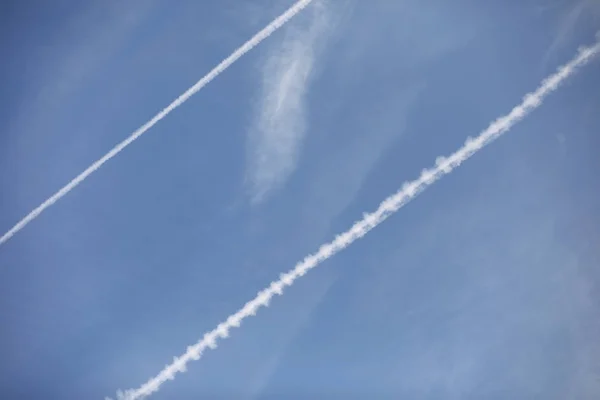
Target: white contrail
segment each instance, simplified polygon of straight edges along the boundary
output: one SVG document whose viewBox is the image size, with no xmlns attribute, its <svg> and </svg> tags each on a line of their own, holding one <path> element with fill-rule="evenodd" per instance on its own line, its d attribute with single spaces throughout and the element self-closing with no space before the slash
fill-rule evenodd
<svg viewBox="0 0 600 400">
<path fill-rule="evenodd" d="M 46 209 L 62 198 L 105 163 L 146 132 L 158 122 L 200 90 L 245 54 L 259 44 L 310 4 L 314 0 L 299 0 L 286 11 L 274 20 L 215 67 L 195 84 L 188 89 L 170 104 L 134 132 L 127 138 L 118 144 L 105 155 L 91 165 L 57 192 L 32 211 L 0 238 L 0 246 L 38 216 Z"/>
<path fill-rule="evenodd" d="M 600 36 L 599 41 L 592 47 L 582 47 L 576 57 L 542 82 L 538 89 L 524 96 L 523 101 L 506 115 L 493 122 L 476 138 L 468 138 L 463 147 L 448 157 L 437 157 L 435 167 L 423 170 L 419 178 L 410 182 L 405 182 L 400 190 L 383 201 L 375 212 L 366 214 L 347 231 L 337 236 L 332 242 L 322 245 L 316 253 L 308 256 L 290 271 L 281 275 L 279 280 L 272 282 L 269 287 L 263 290 L 252 300 L 248 302 L 238 311 L 230 316 L 213 330 L 205 334 L 199 342 L 187 348 L 186 352 L 179 358 L 175 357 L 173 363 L 167 366 L 156 376 L 149 380 L 137 389 L 131 389 L 124 392 L 119 391 L 116 396 L 121 400 L 133 400 L 143 398 L 158 390 L 168 380 L 172 380 L 177 372 L 184 372 L 189 361 L 198 360 L 207 348 L 215 348 L 218 339 L 228 337 L 230 328 L 238 327 L 245 318 L 255 315 L 261 306 L 267 306 L 275 294 L 281 295 L 285 286 L 291 286 L 296 280 L 321 263 L 363 236 L 440 178 L 449 173 L 475 153 L 507 131 L 532 111 L 540 106 L 545 97 L 558 88 L 561 83 L 600 51 Z"/>
</svg>

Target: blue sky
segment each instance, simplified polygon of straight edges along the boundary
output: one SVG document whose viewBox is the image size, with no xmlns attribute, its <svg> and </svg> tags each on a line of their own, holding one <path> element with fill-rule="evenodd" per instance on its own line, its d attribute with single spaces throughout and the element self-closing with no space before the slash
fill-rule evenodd
<svg viewBox="0 0 600 400">
<path fill-rule="evenodd" d="M 595 1 L 482 1 L 318 1 L 239 61 L 0 248 L 0 398 L 101 399 L 119 389 L 139 386 L 279 275 L 356 220 L 442 155 L 450 153 L 514 106 L 559 65 L 571 59 L 579 45 L 592 43 L 600 21 L 600 4 Z M 578 74 L 512 131 L 436 184 L 363 239 L 314 270 L 210 352 L 152 397 L 157 399 L 390 398 L 429 399 L 592 399 L 600 396 L 600 252 L 600 193 L 597 186 L 600 119 L 600 71 L 597 60 Z M 289 1 L 181 1 L 79 2 L 3 2 L 0 29 L 0 228 L 3 232 L 180 94 L 248 38 L 293 3 Z"/>
</svg>

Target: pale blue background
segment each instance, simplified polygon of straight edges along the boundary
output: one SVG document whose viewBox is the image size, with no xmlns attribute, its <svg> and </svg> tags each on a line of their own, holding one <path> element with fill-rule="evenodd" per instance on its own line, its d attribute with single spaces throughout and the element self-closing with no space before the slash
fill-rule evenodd
<svg viewBox="0 0 600 400">
<path fill-rule="evenodd" d="M 121 388 L 137 387 L 306 254 L 346 228 L 441 155 L 449 154 L 515 105 L 546 76 L 574 56 L 577 46 L 592 43 L 600 25 L 598 1 L 330 0 L 319 9 L 312 6 L 237 63 L 0 248 L 0 399 L 101 399 Z M 152 397 L 158 399 L 273 399 L 277 398 L 412 399 L 596 399 L 600 397 L 600 135 L 600 69 L 597 61 L 581 71 L 524 122 L 434 186 L 369 235 L 306 276 L 199 361 Z M 286 0 L 120 1 L 25 0 L 0 3 L 0 230 L 4 231 L 162 108 L 293 2 Z M 261 118 L 266 94 L 280 83 L 276 59 L 287 55 L 307 78 L 287 87 L 287 101 L 267 136 Z M 257 178 L 256 157 L 267 151 L 266 180 Z"/>
</svg>

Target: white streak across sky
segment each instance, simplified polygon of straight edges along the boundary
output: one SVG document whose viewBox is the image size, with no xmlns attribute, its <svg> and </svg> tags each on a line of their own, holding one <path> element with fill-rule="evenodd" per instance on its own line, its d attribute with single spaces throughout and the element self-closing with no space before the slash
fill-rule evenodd
<svg viewBox="0 0 600 400">
<path fill-rule="evenodd" d="M 433 168 L 423 170 L 420 177 L 415 180 L 404 183 L 399 191 L 383 200 L 375 212 L 366 214 L 348 230 L 336 236 L 334 240 L 321 246 L 317 252 L 306 257 L 287 273 L 281 274 L 279 279 L 273 282 L 265 289 L 259 292 L 255 298 L 251 300 L 211 331 L 206 333 L 200 341 L 188 347 L 186 352 L 164 368 L 159 374 L 149 380 L 138 388 L 117 392 L 118 400 L 132 400 L 141 399 L 159 390 L 166 381 L 174 379 L 175 375 L 186 370 L 188 362 L 199 359 L 207 348 L 215 349 L 217 345 L 217 340 L 227 338 L 231 329 L 239 327 L 244 319 L 255 315 L 260 308 L 267 305 L 276 294 L 282 295 L 284 288 L 293 285 L 296 280 L 361 237 L 380 224 L 436 181 L 453 170 L 477 152 L 498 138 L 542 104 L 543 100 L 554 91 L 568 78 L 600 52 L 600 36 L 594 47 L 581 47 L 575 58 L 559 68 L 557 72 L 544 79 L 536 90 L 525 95 L 521 103 L 515 107 L 507 114 L 494 121 L 475 138 L 469 137 L 463 146 L 448 157 L 438 157 Z"/>
<path fill-rule="evenodd" d="M 6 242 L 49 207 L 66 195 L 105 163 L 118 154 L 133 142 L 145 133 L 157 123 L 199 91 L 245 54 L 251 50 L 280 28 L 292 18 L 310 4 L 314 0 L 299 0 L 292 6 L 232 53 L 197 82 L 151 119 L 140 127 L 124 140 L 111 149 L 108 153 L 96 161 L 62 188 L 27 215 L 8 231 L 0 237 L 0 246 Z"/>
</svg>

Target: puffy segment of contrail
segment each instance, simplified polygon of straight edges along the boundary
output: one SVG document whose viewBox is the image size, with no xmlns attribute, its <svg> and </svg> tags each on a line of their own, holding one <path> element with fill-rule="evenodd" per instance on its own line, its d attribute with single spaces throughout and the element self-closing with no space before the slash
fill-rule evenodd
<svg viewBox="0 0 600 400">
<path fill-rule="evenodd" d="M 247 303 L 238 311 L 230 316 L 211 331 L 205 334 L 199 342 L 188 347 L 186 352 L 167 366 L 157 375 L 149 380 L 137 389 L 117 392 L 118 400 L 134 400 L 143 398 L 159 390 L 162 384 L 173 379 L 178 372 L 184 372 L 189 361 L 199 359 L 207 348 L 215 349 L 219 338 L 228 338 L 230 329 L 239 327 L 243 320 L 256 314 L 260 307 L 267 306 L 275 294 L 282 295 L 284 288 L 292 285 L 296 280 L 364 235 L 381 223 L 403 206 L 444 175 L 448 174 L 478 151 L 499 137 L 535 109 L 540 106 L 543 100 L 580 67 L 584 65 L 600 52 L 600 35 L 594 47 L 582 47 L 575 58 L 558 69 L 556 73 L 546 78 L 536 90 L 525 95 L 522 102 L 507 114 L 493 122 L 475 138 L 468 138 L 463 146 L 447 158 L 438 157 L 434 167 L 423 170 L 418 179 L 404 183 L 399 191 L 383 200 L 375 212 L 366 214 L 347 231 L 338 235 L 332 242 L 322 245 L 316 253 L 309 255 L 288 272 L 281 274 L 279 280 L 274 281 L 265 289 L 259 292 L 255 298 Z"/>
<path fill-rule="evenodd" d="M 314 0 L 300 0 L 288 9 L 222 61 L 207 74 L 151 119 L 135 131 L 127 138 L 118 144 L 106 154 L 91 165 L 57 192 L 32 211 L 0 238 L 0 245 L 3 244 L 37 217 L 45 210 L 71 191 L 90 175 L 97 170 L 104 164 L 123 150 L 176 108 L 182 104 L 218 76 L 241 57 L 259 44 L 310 4 Z"/>
</svg>

